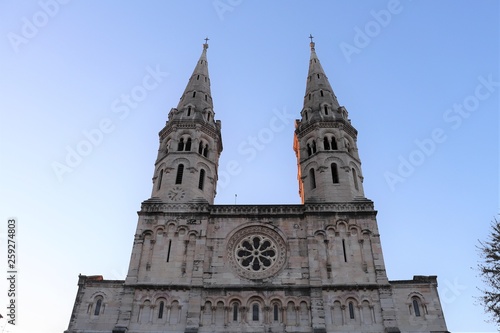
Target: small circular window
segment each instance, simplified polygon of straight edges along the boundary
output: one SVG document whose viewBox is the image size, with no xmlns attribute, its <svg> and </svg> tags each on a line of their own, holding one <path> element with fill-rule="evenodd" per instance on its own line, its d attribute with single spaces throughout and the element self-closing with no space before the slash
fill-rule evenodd
<svg viewBox="0 0 500 333">
<path fill-rule="evenodd" d="M 280 235 L 271 229 L 265 227 L 255 226 L 242 229 L 233 235 L 228 242 L 228 259 L 233 269 L 242 276 L 251 279 L 262 279 L 273 275 L 279 271 L 284 265 L 286 256 L 286 250 L 285 243 Z"/>
</svg>

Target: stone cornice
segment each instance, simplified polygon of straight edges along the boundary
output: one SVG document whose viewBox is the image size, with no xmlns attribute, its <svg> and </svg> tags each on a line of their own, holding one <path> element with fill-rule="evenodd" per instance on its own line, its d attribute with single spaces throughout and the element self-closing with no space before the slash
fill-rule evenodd
<svg viewBox="0 0 500 333">
<path fill-rule="evenodd" d="M 79 284 L 87 286 L 105 286 L 109 287 L 113 285 L 118 286 L 123 286 L 125 282 L 125 280 L 108 280 L 102 279 L 104 280 L 98 280 L 88 279 L 84 276 L 80 276 Z"/>
<path fill-rule="evenodd" d="M 326 121 L 322 120 L 312 121 L 305 125 L 304 126 L 300 125 L 295 131 L 298 137 L 301 138 L 317 128 L 338 128 L 344 131 L 348 134 L 355 139 L 357 138 L 357 130 L 348 122 L 343 119 L 339 119 L 332 121 Z"/>
<path fill-rule="evenodd" d="M 437 276 L 414 276 L 412 280 L 391 280 L 388 282 L 392 285 L 399 285 L 418 284 L 433 284 L 437 285 Z"/>
<path fill-rule="evenodd" d="M 210 205 L 205 203 L 163 203 L 160 199 L 156 198 L 152 198 L 145 201 L 141 204 L 141 211 L 137 212 L 140 214 L 145 213 L 157 212 L 161 213 L 166 212 L 170 213 L 170 212 L 191 214 L 194 213 L 210 213 Z"/>
<path fill-rule="evenodd" d="M 125 284 L 126 288 L 127 287 L 138 289 L 142 289 L 167 290 L 189 290 L 194 287 L 196 287 L 191 284 L 187 285 L 177 284 L 165 284 L 145 283 L 134 283 L 130 284 Z"/>
<path fill-rule="evenodd" d="M 220 129 L 217 125 L 211 126 L 202 121 L 195 119 L 187 121 L 185 120 L 181 121 L 177 120 L 171 120 L 166 123 L 166 125 L 159 133 L 160 138 L 162 139 L 178 129 L 195 129 L 193 130 L 200 129 L 205 133 L 209 135 L 215 140 L 219 142 L 221 141 L 221 134 Z"/>
<path fill-rule="evenodd" d="M 360 159 L 356 157 L 352 154 L 350 153 L 346 150 L 320 150 L 315 153 L 314 153 L 309 156 L 302 157 L 300 161 L 301 165 L 303 165 L 307 163 L 307 161 L 311 160 L 315 160 L 318 156 L 324 155 L 328 157 L 332 156 L 332 152 L 339 156 L 341 155 L 339 154 L 345 154 L 349 156 L 352 159 L 360 164 L 362 164 L 361 163 Z"/>
<path fill-rule="evenodd" d="M 358 284 L 323 284 L 315 286 L 309 285 L 296 285 L 265 283 L 261 283 L 230 285 L 217 285 L 205 284 L 197 286 L 190 284 L 172 284 L 150 283 L 125 283 L 125 280 L 99 280 L 89 279 L 85 276 L 81 276 L 82 280 L 81 283 L 87 286 L 105 286 L 116 285 L 126 287 L 130 287 L 138 289 L 156 289 L 179 290 L 189 290 L 193 288 L 200 288 L 210 290 L 252 290 L 256 289 L 283 290 L 307 290 L 320 288 L 327 291 L 348 290 L 358 290 L 362 289 L 371 290 L 382 288 L 391 288 L 393 284 L 407 284 L 412 283 L 423 284 L 433 282 L 435 282 L 435 277 L 431 277 L 425 281 L 422 281 L 418 279 L 410 280 L 389 281 L 389 284 L 378 284 L 374 283 Z"/>
<path fill-rule="evenodd" d="M 360 284 L 333 284 L 311 285 L 298 285 L 278 284 L 278 285 L 270 283 L 258 283 L 254 284 L 241 284 L 232 286 L 228 285 L 220 286 L 222 285 L 203 285 L 203 289 L 212 290 L 228 290 L 226 291 L 235 290 L 259 290 L 263 289 L 276 290 L 305 290 L 322 289 L 326 291 L 349 290 L 365 290 L 388 289 L 392 287 L 388 284 L 378 284 L 374 283 Z"/>
<path fill-rule="evenodd" d="M 93 285 L 107 285 L 117 283 L 124 287 L 137 289 L 172 290 L 189 290 L 193 289 L 216 290 L 223 290 L 228 291 L 235 290 L 239 291 L 246 290 L 260 290 L 264 289 L 269 290 L 299 290 L 306 291 L 318 288 L 327 291 L 361 290 L 367 290 L 388 289 L 392 288 L 391 284 L 378 284 L 374 283 L 358 284 L 324 284 L 316 286 L 308 285 L 290 285 L 284 284 L 262 283 L 257 282 L 253 284 L 223 285 L 217 285 L 205 284 L 201 285 L 183 284 L 172 284 L 150 283 L 134 283 L 128 284 L 121 280 L 103 280 L 101 281 L 93 281 Z"/>
<path fill-rule="evenodd" d="M 212 205 L 201 203 L 164 203 L 155 197 L 142 203 L 139 214 L 143 213 L 160 212 L 171 212 L 192 214 L 193 213 L 205 213 L 214 216 L 249 215 L 269 216 L 300 215 L 312 213 L 333 213 L 364 212 L 375 213 L 373 202 L 367 199 L 343 203 L 316 203 L 306 204 L 276 205 Z"/>
<path fill-rule="evenodd" d="M 374 212 L 374 205 L 371 200 L 365 199 L 358 202 L 353 201 L 344 203 L 325 203 L 309 204 L 305 204 L 306 212 Z"/>
</svg>

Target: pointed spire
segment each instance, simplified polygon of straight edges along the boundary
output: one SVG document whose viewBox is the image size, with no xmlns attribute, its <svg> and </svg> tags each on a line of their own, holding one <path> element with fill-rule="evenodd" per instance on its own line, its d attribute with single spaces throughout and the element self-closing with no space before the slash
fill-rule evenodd
<svg viewBox="0 0 500 333">
<path fill-rule="evenodd" d="M 207 54 L 208 44 L 208 38 L 205 38 L 205 42 L 203 45 L 203 50 L 201 55 L 192 74 L 176 109 L 181 110 L 190 107 L 194 110 L 205 112 L 208 109 L 213 110 L 213 105 L 210 87 L 210 82 L 208 70 Z"/>
<path fill-rule="evenodd" d="M 315 44 L 313 41 L 314 36 L 310 35 L 309 38 L 311 39 L 310 46 L 311 50 L 310 61 L 307 79 L 306 90 L 304 100 L 304 109 L 310 109 L 312 112 L 320 110 L 322 105 L 326 103 L 331 109 L 336 110 L 339 106 L 339 104 L 327 77 L 321 65 L 315 50 Z"/>
<path fill-rule="evenodd" d="M 356 141 L 357 131 L 351 124 L 346 109 L 340 106 L 322 67 L 316 53 L 312 35 L 309 35 L 311 52 L 304 102 L 304 107 L 301 113 L 303 119 L 295 121 L 294 149 L 297 157 L 299 192 L 303 203 L 336 202 L 349 202 L 364 198 L 364 193 L 362 183 L 361 163 L 359 158 Z"/>
</svg>

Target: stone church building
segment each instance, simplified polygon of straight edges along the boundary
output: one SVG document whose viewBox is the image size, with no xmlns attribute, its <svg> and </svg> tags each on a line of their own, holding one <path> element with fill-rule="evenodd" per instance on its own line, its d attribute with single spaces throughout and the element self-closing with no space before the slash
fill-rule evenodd
<svg viewBox="0 0 500 333">
<path fill-rule="evenodd" d="M 218 175 L 219 158 L 222 151 L 221 122 L 215 119 L 208 69 L 206 44 L 176 108 L 171 109 L 165 126 L 159 133 L 159 148 L 154 170 L 151 198 L 141 204 L 128 273 L 125 280 L 106 280 L 101 276 L 79 276 L 77 293 L 67 333 L 212 332 L 375 332 L 448 332 L 438 294 L 436 276 L 415 276 L 410 280 L 391 281 L 387 277 L 373 202 L 365 197 L 363 189 L 363 174 L 357 147 L 357 131 L 351 123 L 346 108 L 339 104 L 315 51 L 315 44 L 311 42 L 311 51 L 303 106 L 295 126 L 293 146 L 297 160 L 299 193 L 303 204 L 251 205 L 214 205 Z"/>
</svg>

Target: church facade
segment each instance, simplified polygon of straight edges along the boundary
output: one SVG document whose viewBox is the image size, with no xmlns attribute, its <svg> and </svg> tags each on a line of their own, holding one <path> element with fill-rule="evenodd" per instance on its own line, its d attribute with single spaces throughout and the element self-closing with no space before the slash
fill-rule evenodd
<svg viewBox="0 0 500 333">
<path fill-rule="evenodd" d="M 151 198 L 142 203 L 133 245 L 128 273 L 125 280 L 106 280 L 101 276 L 79 276 L 77 293 L 67 333 L 173 332 L 177 333 L 230 332 L 369 332 L 374 333 L 397 332 L 447 332 L 435 276 L 415 276 L 410 280 L 391 281 L 387 278 L 373 202 L 364 196 L 363 177 L 357 146 L 357 132 L 349 120 L 347 109 L 339 104 L 315 51 L 315 44 L 311 42 L 311 53 L 303 107 L 295 126 L 293 150 L 297 156 L 299 193 L 303 204 L 263 205 L 215 205 L 218 163 L 222 148 L 221 122 L 214 118 L 207 59 L 208 44 L 203 44 L 203 50 L 177 107 L 170 110 L 167 123 L 159 134 L 159 150 L 155 165 Z"/>
</svg>

